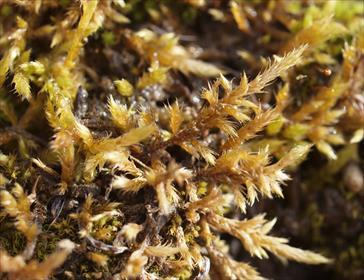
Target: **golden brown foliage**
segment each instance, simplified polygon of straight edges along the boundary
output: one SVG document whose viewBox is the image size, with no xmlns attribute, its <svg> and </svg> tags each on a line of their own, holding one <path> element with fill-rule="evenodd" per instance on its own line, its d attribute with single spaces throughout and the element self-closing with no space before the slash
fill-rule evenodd
<svg viewBox="0 0 364 280">
<path fill-rule="evenodd" d="M 75 267 L 82 262 L 82 276 L 119 279 L 141 278 L 148 279 L 264 279 L 251 264 L 234 260 L 228 253 L 221 234 L 237 238 L 251 257 L 266 259 L 269 252 L 284 262 L 290 260 L 310 264 L 327 264 L 331 260 L 319 254 L 290 246 L 287 239 L 270 235 L 276 219 L 268 220 L 262 213 L 249 218 L 249 208 L 260 199 L 284 196 L 283 186 L 290 178 L 287 170 L 299 164 L 314 146 L 331 160 L 338 159 L 334 146 L 360 142 L 364 138 L 363 104 L 364 42 L 362 34 L 339 22 L 326 11 L 321 17 L 305 7 L 303 15 L 284 1 L 271 1 L 262 14 L 256 12 L 260 6 L 243 1 L 230 1 L 227 8 L 210 7 L 207 1 L 180 1 L 176 6 L 152 1 L 142 9 L 138 4 L 121 0 L 99 1 L 95 0 L 65 1 L 7 1 L 0 1 L 1 14 L 9 7 L 14 14 L 22 14 L 14 20 L 0 20 L 0 119 L 5 128 L 0 131 L 0 146 L 6 152 L 0 154 L 0 226 L 5 225 L 25 238 L 22 252 L 8 252 L 0 244 L 0 271 L 9 279 L 40 279 L 74 277 Z M 263 55 L 271 54 L 271 59 L 257 59 L 256 54 L 234 49 L 252 69 L 237 71 L 222 63 L 226 57 L 210 50 L 204 53 L 194 36 L 175 34 L 184 30 L 172 12 L 180 6 L 196 13 L 208 13 L 222 24 L 235 24 L 241 32 L 264 46 Z M 301 74 L 314 63 L 335 66 L 335 75 L 324 84 L 309 73 Z M 332 55 L 326 44 L 337 37 L 351 36 L 351 42 Z M 164 18 L 172 24 L 169 31 L 157 26 Z M 300 84 L 301 79 L 319 83 L 318 87 Z M 274 20 L 286 27 L 284 32 L 268 22 Z M 143 16 L 148 17 L 148 24 L 139 24 Z M 262 36 L 257 39 L 253 33 L 256 28 Z M 337 62 L 335 55 L 344 57 L 342 63 Z M 326 68 L 322 72 L 331 76 L 331 70 Z M 40 249 L 48 239 L 45 253 Z M 213 63 L 211 58 L 218 57 L 219 63 Z"/>
</svg>

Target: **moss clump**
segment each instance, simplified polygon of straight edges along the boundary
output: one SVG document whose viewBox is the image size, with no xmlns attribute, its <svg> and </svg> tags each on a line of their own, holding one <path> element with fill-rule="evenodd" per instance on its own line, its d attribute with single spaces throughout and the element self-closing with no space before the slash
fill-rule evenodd
<svg viewBox="0 0 364 280">
<path fill-rule="evenodd" d="M 261 279 L 282 276 L 268 274 L 275 269 L 256 268 L 255 258 L 266 259 L 272 254 L 285 263 L 289 260 L 309 264 L 335 264 L 319 270 L 350 278 L 360 272 L 362 238 L 351 238 L 362 229 L 359 221 L 363 211 L 358 202 L 364 191 L 362 175 L 364 126 L 363 76 L 364 72 L 363 7 L 361 1 L 314 1 L 313 6 L 303 1 L 209 1 L 200 0 L 160 1 L 86 0 L 68 1 L 20 1 L 4 0 L 0 4 L 0 272 L 5 279 L 145 279 Z M 294 237 L 292 247 L 287 239 L 271 234 L 276 219 L 270 216 L 282 217 L 281 234 Z M 331 220 L 336 214 L 340 219 L 339 236 L 328 239 L 325 235 L 335 224 Z M 345 216 L 331 210 L 337 205 L 346 207 Z M 274 203 L 268 199 L 285 196 L 287 200 Z M 270 260 L 265 260 L 266 266 L 282 267 Z M 324 255 L 296 247 L 304 247 L 322 251 Z M 284 188 L 291 178 L 291 187 Z"/>
</svg>

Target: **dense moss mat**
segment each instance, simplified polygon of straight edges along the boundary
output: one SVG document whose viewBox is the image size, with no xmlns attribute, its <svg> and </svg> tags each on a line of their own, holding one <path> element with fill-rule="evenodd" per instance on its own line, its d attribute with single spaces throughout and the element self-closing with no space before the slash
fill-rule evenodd
<svg viewBox="0 0 364 280">
<path fill-rule="evenodd" d="M 210 0 L 0 0 L 0 279 L 317 279 L 362 279 L 364 275 L 364 140 L 364 5 L 362 1 Z"/>
</svg>

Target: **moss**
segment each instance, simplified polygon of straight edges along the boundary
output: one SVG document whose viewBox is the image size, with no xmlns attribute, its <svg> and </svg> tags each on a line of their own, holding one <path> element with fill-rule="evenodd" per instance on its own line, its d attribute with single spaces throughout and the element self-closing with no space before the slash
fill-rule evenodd
<svg viewBox="0 0 364 280">
<path fill-rule="evenodd" d="M 1 8 L 0 14 L 4 17 L 6 17 L 10 16 L 13 12 L 13 10 L 11 6 L 9 5 L 3 5 Z"/>
<path fill-rule="evenodd" d="M 314 264 L 334 262 L 333 266 L 316 268 L 321 278 L 330 278 L 327 273 L 349 278 L 361 273 L 363 239 L 362 226 L 363 209 L 360 203 L 364 189 L 361 177 L 363 172 L 364 104 L 362 99 L 364 67 L 364 51 L 362 26 L 363 8 L 361 1 L 316 1 L 310 5 L 304 1 L 211 1 L 195 0 L 67 1 L 19 1 L 3 0 L 0 6 L 0 261 L 7 264 L 0 269 L 10 279 L 62 279 L 66 278 L 101 279 L 157 278 L 162 279 L 236 279 L 291 278 L 296 266 L 284 276 L 277 274 L 281 267 L 269 257 Z M 294 244 L 317 251 L 313 252 L 291 246 L 279 233 L 292 238 Z M 309 279 L 310 268 L 299 266 L 302 277 Z M 277 220 L 271 216 L 278 216 L 280 221 L 272 236 L 272 229 Z M 254 257 L 265 260 L 264 265 L 254 263 Z M 286 196 L 286 201 L 271 199 Z"/>
<path fill-rule="evenodd" d="M 8 220 L 6 223 L 6 219 L 0 222 L 1 229 L 0 232 L 0 247 L 4 248 L 10 255 L 14 256 L 20 254 L 25 248 L 27 242 L 25 236 L 14 228 Z"/>
</svg>

